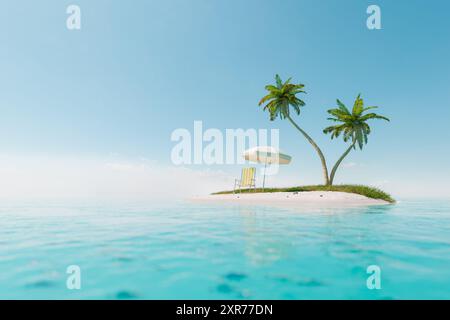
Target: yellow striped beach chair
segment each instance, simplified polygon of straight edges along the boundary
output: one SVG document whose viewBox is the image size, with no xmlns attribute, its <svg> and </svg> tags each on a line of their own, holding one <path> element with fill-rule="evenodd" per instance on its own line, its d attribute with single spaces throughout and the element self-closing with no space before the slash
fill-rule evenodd
<svg viewBox="0 0 450 320">
<path fill-rule="evenodd" d="M 252 167 L 248 168 L 243 168 L 242 171 L 241 175 L 241 179 L 235 179 L 235 183 L 233 193 L 235 193 L 237 188 L 238 188 L 240 193 L 242 188 L 254 188 L 255 191 L 256 189 L 255 180 L 256 168 Z"/>
</svg>

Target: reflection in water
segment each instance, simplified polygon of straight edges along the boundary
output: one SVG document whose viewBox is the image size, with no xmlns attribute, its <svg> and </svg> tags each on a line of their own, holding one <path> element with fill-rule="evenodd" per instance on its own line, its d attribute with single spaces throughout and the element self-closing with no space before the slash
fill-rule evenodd
<svg viewBox="0 0 450 320">
<path fill-rule="evenodd" d="M 271 264 L 292 254 L 291 249 L 298 250 L 298 246 L 294 246 L 294 243 L 303 243 L 307 245 L 309 240 L 307 234 L 314 229 L 321 238 L 320 241 L 330 244 L 325 246 L 328 255 L 340 257 L 350 254 L 356 259 L 363 261 L 366 254 L 373 256 L 377 251 L 366 244 L 378 244 L 379 237 L 378 228 L 383 226 L 383 221 L 378 218 L 369 221 L 366 215 L 372 215 L 387 214 L 393 207 L 389 205 L 379 205 L 381 206 L 327 208 L 314 206 L 305 206 L 300 213 L 298 208 L 276 209 L 280 219 L 288 219 L 292 222 L 288 224 L 283 222 L 279 224 L 271 217 L 267 217 L 265 212 L 273 210 L 268 208 L 249 206 L 241 206 L 237 207 L 242 223 L 244 233 L 245 253 L 251 262 L 258 265 Z M 309 224 L 311 219 L 316 220 L 315 224 L 307 230 L 303 230 L 305 218 Z M 353 215 L 349 225 L 348 215 Z M 292 212 L 296 213 L 296 220 L 292 216 Z"/>
<path fill-rule="evenodd" d="M 378 215 L 389 213 L 394 208 L 390 205 L 381 205 L 379 206 L 371 206 L 346 209 L 342 212 L 338 211 L 326 216 L 326 223 L 323 227 L 325 237 L 323 243 L 328 256 L 340 259 L 350 259 L 352 260 L 356 270 L 362 270 L 367 266 L 371 264 L 378 264 L 378 257 L 381 253 L 379 246 L 383 239 L 380 236 L 379 228 L 383 228 L 385 220 Z M 348 218 L 351 214 L 351 219 Z"/>
<path fill-rule="evenodd" d="M 289 252 L 290 242 L 286 237 L 280 238 L 277 234 L 278 230 L 277 226 L 273 224 L 273 219 L 265 219 L 265 215 L 261 213 L 261 208 L 249 207 L 244 206 L 239 208 L 239 214 L 242 220 L 244 242 L 245 248 L 245 253 L 248 258 L 253 264 L 260 265 L 269 264 L 274 262 L 287 256 Z"/>
</svg>

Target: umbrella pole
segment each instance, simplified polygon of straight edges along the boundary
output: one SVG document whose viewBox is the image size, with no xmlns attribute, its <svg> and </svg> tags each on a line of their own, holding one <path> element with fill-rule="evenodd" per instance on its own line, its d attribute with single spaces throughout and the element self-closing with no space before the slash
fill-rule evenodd
<svg viewBox="0 0 450 320">
<path fill-rule="evenodd" d="M 266 160 L 264 168 L 263 183 L 263 189 L 262 187 L 264 193 L 265 184 L 265 180 L 266 170 L 267 162 Z"/>
</svg>

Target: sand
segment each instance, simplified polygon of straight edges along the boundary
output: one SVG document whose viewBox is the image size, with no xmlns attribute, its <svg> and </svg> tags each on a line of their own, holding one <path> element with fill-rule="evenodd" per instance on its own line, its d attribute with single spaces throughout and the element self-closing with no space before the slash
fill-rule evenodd
<svg viewBox="0 0 450 320">
<path fill-rule="evenodd" d="M 352 193 L 329 191 L 309 191 L 305 192 L 285 192 L 263 193 L 253 193 L 213 195 L 200 196 L 189 199 L 192 201 L 206 203 L 223 203 L 238 204 L 261 205 L 288 207 L 301 207 L 305 206 L 324 207 L 361 206 L 372 205 L 385 205 L 390 203 L 386 201 L 377 199 L 373 199 L 360 195 Z"/>
</svg>

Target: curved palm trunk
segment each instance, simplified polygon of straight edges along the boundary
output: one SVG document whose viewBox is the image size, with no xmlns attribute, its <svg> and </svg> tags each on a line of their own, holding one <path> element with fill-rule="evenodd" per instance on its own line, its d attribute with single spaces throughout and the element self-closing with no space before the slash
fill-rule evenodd
<svg viewBox="0 0 450 320">
<path fill-rule="evenodd" d="M 356 142 L 356 139 L 350 146 L 338 160 L 332 169 L 329 182 L 331 186 L 333 183 L 334 177 L 337 170 L 339 166 L 345 157 L 349 154 L 351 150 L 354 146 Z"/>
<path fill-rule="evenodd" d="M 291 122 L 293 126 L 303 134 L 308 141 L 314 148 L 318 154 L 321 161 L 325 185 L 330 185 L 329 181 L 328 172 L 326 161 L 324 156 L 321 150 L 311 137 L 294 122 L 290 116 L 287 116 L 287 119 Z"/>
</svg>

